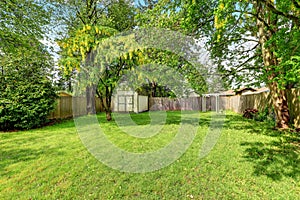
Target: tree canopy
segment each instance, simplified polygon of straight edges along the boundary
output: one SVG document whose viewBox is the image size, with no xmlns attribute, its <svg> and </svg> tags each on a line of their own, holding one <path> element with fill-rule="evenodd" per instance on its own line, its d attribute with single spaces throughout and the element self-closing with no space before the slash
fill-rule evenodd
<svg viewBox="0 0 300 200">
<path fill-rule="evenodd" d="M 277 122 L 277 127 L 281 128 L 285 128 L 289 127 L 289 112 L 287 102 L 287 89 L 299 86 L 299 58 L 300 54 L 299 43 L 299 27 L 300 7 L 298 1 L 290 0 L 286 1 L 258 0 L 227 0 L 229 1 L 217 0 L 210 1 L 204 0 L 172 1 L 167 1 L 161 0 L 155 5 L 153 9 L 149 10 L 140 18 L 142 22 L 148 19 L 148 23 L 153 26 L 168 27 L 172 29 L 182 31 L 185 33 L 204 40 L 207 48 L 210 52 L 211 58 L 218 67 L 218 72 L 229 85 L 238 87 L 247 85 L 258 86 L 265 84 L 270 88 Z"/>
<path fill-rule="evenodd" d="M 186 57 L 168 50 L 155 47 L 145 47 L 133 49 L 124 47 L 125 52 L 101 66 L 101 74 L 97 83 L 87 83 L 86 88 L 88 113 L 95 113 L 92 97 L 96 94 L 103 99 L 109 120 L 111 109 L 110 105 L 114 88 L 125 71 L 135 69 L 138 65 L 145 66 L 151 63 L 167 66 L 180 72 L 191 85 L 194 90 L 200 93 L 209 90 L 209 74 L 220 75 L 226 84 L 234 87 L 267 85 L 270 89 L 277 121 L 277 128 L 289 128 L 289 115 L 287 90 L 299 86 L 300 74 L 300 47 L 299 43 L 300 35 L 300 3 L 295 0 L 276 1 L 270 0 L 189 0 L 183 1 L 155 0 L 139 1 L 133 7 L 133 2 L 126 0 L 88 0 L 84 1 L 74 0 L 67 1 L 61 0 L 28 1 L 14 0 L 0 1 L 0 43 L 1 71 L 2 81 L 18 79 L 16 72 L 35 71 L 36 75 L 41 75 L 42 79 L 49 80 L 53 64 L 51 57 L 41 42 L 45 37 L 46 29 L 49 24 L 53 27 L 58 24 L 59 39 L 57 41 L 61 49 L 59 63 L 61 67 L 61 72 L 67 80 L 72 80 L 75 75 L 82 75 L 82 71 L 88 69 L 94 54 L 100 51 L 99 45 L 106 45 L 102 42 L 120 33 L 120 35 L 135 31 L 131 44 L 147 37 L 148 42 L 162 42 L 161 46 L 176 45 L 167 43 L 173 40 L 158 36 L 149 36 L 136 34 L 140 30 L 154 27 L 167 30 L 172 30 L 192 37 L 203 45 L 191 45 L 179 40 L 176 42 L 181 52 L 185 52 L 186 48 L 202 49 L 204 45 L 216 67 L 202 72 L 188 60 L 188 56 L 192 57 L 192 53 Z M 148 85 L 158 85 L 157 80 L 148 78 Z M 163 68 L 154 69 L 162 73 L 168 74 Z M 122 47 L 127 41 L 117 41 Z M 142 75 L 144 70 L 136 71 Z M 7 90 L 6 84 L 2 89 Z"/>
<path fill-rule="evenodd" d="M 57 96 L 53 87 L 51 77 L 51 72 L 53 65 L 53 59 L 50 55 L 45 45 L 41 41 L 44 37 L 45 27 L 50 21 L 50 15 L 45 2 L 30 1 L 15 1 L 8 0 L 0 2 L 0 69 L 0 130 L 19 129 L 27 129 L 40 126 L 47 122 L 47 117 L 49 113 L 54 107 L 54 103 Z"/>
<path fill-rule="evenodd" d="M 66 37 L 61 39 L 58 43 L 62 50 L 60 53 L 61 57 L 60 64 L 63 68 L 64 75 L 67 76 L 75 71 L 76 71 L 77 75 L 80 71 L 90 67 L 90 61 L 94 59 L 90 57 L 96 52 L 97 48 L 101 42 L 105 39 L 113 36 L 117 33 L 121 31 L 131 30 L 134 26 L 134 15 L 133 8 L 128 1 L 122 0 L 116 0 L 108 3 L 104 1 L 89 0 L 84 3 L 75 1 L 67 3 L 67 8 L 76 10 L 76 16 L 72 18 L 72 16 L 67 19 L 74 18 L 77 23 L 69 24 L 68 28 L 68 33 Z M 122 58 L 116 58 L 101 69 L 105 69 L 102 74 L 96 82 L 84 83 L 86 84 L 87 112 L 91 114 L 95 113 L 94 97 L 96 93 L 101 98 L 101 102 L 107 114 L 107 119 L 111 121 L 111 100 L 114 87 L 120 76 L 121 71 L 125 68 L 128 68 Z M 92 74 L 87 75 L 92 77 Z"/>
</svg>

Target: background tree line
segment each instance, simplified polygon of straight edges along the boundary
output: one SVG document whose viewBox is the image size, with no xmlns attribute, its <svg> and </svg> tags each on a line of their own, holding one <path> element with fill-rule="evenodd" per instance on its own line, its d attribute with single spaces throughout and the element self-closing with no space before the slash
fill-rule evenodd
<svg viewBox="0 0 300 200">
<path fill-rule="evenodd" d="M 299 60 L 300 46 L 298 41 L 300 36 L 299 26 L 300 4 L 298 0 L 275 1 L 269 0 L 215 0 L 211 1 L 203 0 L 141 0 L 137 2 L 126 0 L 68 0 L 51 0 L 35 1 L 5 0 L 0 3 L 0 54 L 1 60 L 0 69 L 0 125 L 1 129 L 30 128 L 38 126 L 44 123 L 56 97 L 55 90 L 62 89 L 72 90 L 72 80 L 85 69 L 85 59 L 98 47 L 99 43 L 120 33 L 140 28 L 157 27 L 177 31 L 196 38 L 200 41 L 205 41 L 205 46 L 209 51 L 211 59 L 217 68 L 214 73 L 220 74 L 225 87 L 235 85 L 260 86 L 265 83 L 271 91 L 278 128 L 288 128 L 290 119 L 286 91 L 291 88 L 299 86 L 300 71 Z M 138 66 L 153 63 L 169 66 L 180 71 L 191 84 L 193 89 L 199 93 L 207 91 L 208 87 L 206 79 L 192 65 L 181 57 L 168 52 L 149 48 L 151 49 L 135 49 L 115 59 L 105 66 L 97 83 L 89 83 L 85 89 L 87 100 L 87 110 L 90 115 L 95 113 L 93 97 L 97 96 L 101 98 L 107 115 L 107 120 L 111 120 L 111 101 L 114 90 L 122 75 Z M 149 95 L 174 95 L 171 91 L 164 92 L 170 89 L 148 76 L 146 83 L 137 90 Z M 60 48 L 58 52 L 59 58 L 58 67 L 54 68 L 53 58 L 46 47 L 41 41 L 46 38 L 50 30 Z M 57 71 L 58 77 L 52 77 L 53 71 Z M 56 86 L 52 82 L 59 82 Z"/>
</svg>

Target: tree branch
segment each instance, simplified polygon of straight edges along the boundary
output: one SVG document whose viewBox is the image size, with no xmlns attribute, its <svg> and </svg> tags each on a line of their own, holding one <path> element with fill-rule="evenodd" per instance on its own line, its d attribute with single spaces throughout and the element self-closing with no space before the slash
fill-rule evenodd
<svg viewBox="0 0 300 200">
<path fill-rule="evenodd" d="M 300 9 L 300 2 L 299 4 L 296 0 L 292 0 L 292 2 L 295 6 L 296 8 Z"/>
<path fill-rule="evenodd" d="M 242 51 L 238 52 L 240 53 L 241 53 L 241 54 L 250 52 L 256 49 L 259 45 L 259 43 L 257 43 L 253 48 Z"/>
<path fill-rule="evenodd" d="M 260 17 L 258 12 L 256 13 L 249 12 L 245 11 L 245 12 L 237 10 L 233 11 L 236 12 L 242 13 L 242 12 L 246 14 L 248 14 L 254 17 L 263 23 L 266 28 L 267 26 L 268 30 L 269 30 L 273 33 L 275 33 L 275 30 L 271 29 L 270 25 L 262 18 Z"/>
<path fill-rule="evenodd" d="M 245 64 L 259 56 L 259 54 L 255 54 L 255 55 L 249 58 L 242 63 L 238 65 L 233 67 L 233 69 L 230 69 L 226 70 L 226 73 L 222 75 L 225 77 L 232 75 L 234 75 L 245 70 L 250 70 L 259 69 L 259 66 L 255 66 L 249 67 L 251 66 L 245 66 Z"/>
<path fill-rule="evenodd" d="M 75 8 L 76 10 L 76 14 L 79 18 L 82 23 L 85 24 L 85 22 L 81 15 L 81 14 L 77 7 Z"/>
<path fill-rule="evenodd" d="M 245 67 L 240 69 L 239 68 L 244 66 L 245 64 L 259 56 L 258 54 L 254 54 L 254 56 L 250 57 L 242 63 L 234 68 L 237 68 L 239 70 L 236 70 L 236 72 L 240 72 L 247 69 L 256 69 L 256 67 L 249 68 L 245 68 Z"/>
<path fill-rule="evenodd" d="M 269 9 L 274 13 L 285 17 L 293 21 L 298 25 L 299 25 L 299 18 L 293 15 L 283 12 L 279 10 L 275 7 L 274 3 L 269 0 L 262 0 L 262 2 L 264 2 Z"/>
</svg>

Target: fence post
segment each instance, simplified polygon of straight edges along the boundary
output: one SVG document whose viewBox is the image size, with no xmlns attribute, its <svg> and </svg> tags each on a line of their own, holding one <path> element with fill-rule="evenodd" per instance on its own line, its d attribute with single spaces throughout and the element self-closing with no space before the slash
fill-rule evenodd
<svg viewBox="0 0 300 200">
<path fill-rule="evenodd" d="M 206 96 L 202 96 L 202 111 L 205 112 L 206 112 Z"/>
</svg>

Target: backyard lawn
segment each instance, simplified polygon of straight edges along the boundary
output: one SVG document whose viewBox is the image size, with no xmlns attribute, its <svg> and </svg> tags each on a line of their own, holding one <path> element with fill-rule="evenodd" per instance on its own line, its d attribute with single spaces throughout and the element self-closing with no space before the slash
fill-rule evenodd
<svg viewBox="0 0 300 200">
<path fill-rule="evenodd" d="M 77 133 L 73 120 L 68 120 L 48 127 L 27 131 L 0 133 L 0 199 L 299 199 L 300 195 L 300 136 L 295 133 L 284 134 L 273 130 L 269 124 L 245 119 L 234 113 L 228 111 L 220 138 L 214 148 L 209 155 L 201 159 L 199 157 L 199 150 L 208 130 L 211 113 L 200 113 L 199 127 L 195 139 L 184 155 L 170 165 L 157 171 L 146 173 L 127 173 L 112 169 L 101 163 L 89 153 L 82 143 Z M 106 122 L 104 114 L 99 114 L 99 120 L 108 139 L 117 146 L 128 151 L 137 152 L 153 151 L 163 147 L 169 143 L 176 134 L 180 125 L 180 112 L 168 112 L 166 122 L 161 132 L 150 138 L 134 138 L 121 131 L 115 122 Z M 132 114 L 133 120 L 142 127 L 151 121 L 148 113 Z M 190 117 L 199 116 L 194 114 Z"/>
</svg>

